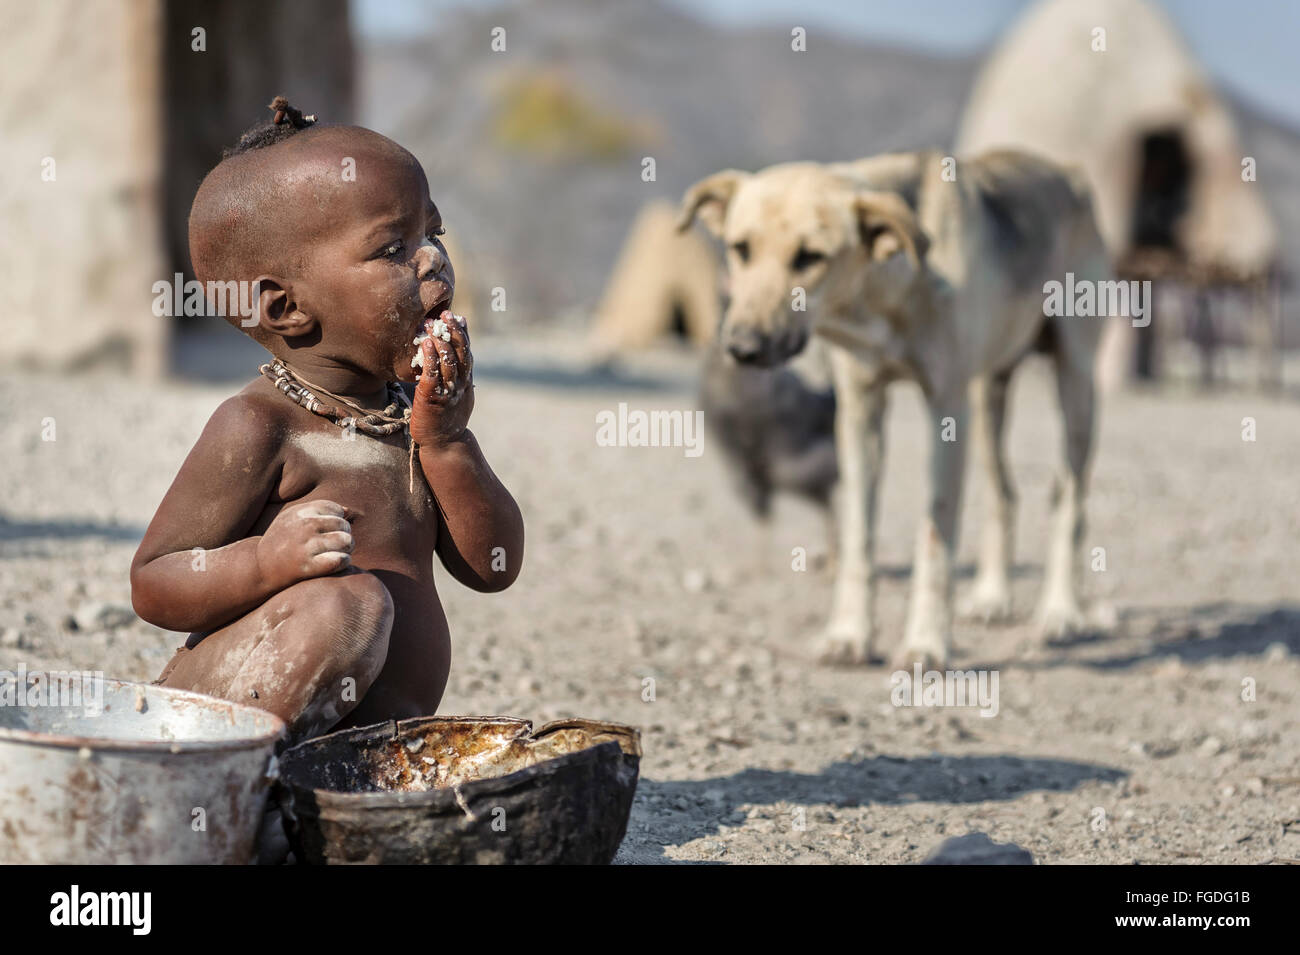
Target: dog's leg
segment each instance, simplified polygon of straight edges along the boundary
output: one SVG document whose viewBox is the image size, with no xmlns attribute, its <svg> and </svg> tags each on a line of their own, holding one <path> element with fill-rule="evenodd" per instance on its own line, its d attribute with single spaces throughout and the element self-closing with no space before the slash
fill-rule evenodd
<svg viewBox="0 0 1300 955">
<path fill-rule="evenodd" d="M 926 669 L 943 667 L 949 655 L 952 619 L 952 571 L 955 555 L 965 460 L 965 448 L 970 441 L 968 400 L 963 388 L 948 396 L 932 398 L 930 404 L 930 424 L 932 431 L 930 495 L 928 512 L 919 531 L 913 570 L 913 580 L 904 640 L 894 660 L 901 669 L 919 661 Z"/>
<path fill-rule="evenodd" d="M 1009 575 L 1013 552 L 1016 496 L 1006 463 L 1003 440 L 1008 389 L 1011 369 L 995 375 L 979 377 L 972 382 L 973 435 L 986 488 L 985 514 L 982 528 L 977 575 L 971 589 L 959 603 L 959 616 L 988 621 L 1008 619 L 1011 609 L 1011 595 Z"/>
<path fill-rule="evenodd" d="M 840 474 L 838 507 L 839 541 L 832 608 L 829 622 L 816 647 L 821 660 L 834 663 L 861 663 L 870 659 L 875 627 L 875 593 L 874 550 L 877 496 L 883 451 L 883 425 L 886 406 L 885 388 L 847 351 L 837 346 L 829 349 L 836 390 L 835 436 Z"/>
<path fill-rule="evenodd" d="M 1085 629 L 1085 617 L 1078 598 L 1078 581 L 1085 523 L 1084 505 L 1093 434 L 1095 397 L 1091 351 L 1079 335 L 1076 342 L 1063 333 L 1060 337 L 1062 347 L 1056 358 L 1059 398 L 1064 421 L 1066 467 L 1053 488 L 1054 505 L 1046 565 L 1044 589 L 1036 617 L 1045 636 L 1056 637 Z"/>
</svg>

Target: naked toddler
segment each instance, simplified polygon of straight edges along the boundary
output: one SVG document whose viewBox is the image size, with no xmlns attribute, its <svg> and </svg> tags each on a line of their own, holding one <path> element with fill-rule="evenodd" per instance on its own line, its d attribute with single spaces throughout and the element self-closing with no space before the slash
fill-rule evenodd
<svg viewBox="0 0 1300 955">
<path fill-rule="evenodd" d="M 451 657 L 449 629 L 432 577 L 435 552 L 451 576 L 477 591 L 499 591 L 515 581 L 522 557 L 523 527 L 519 508 L 489 466 L 467 425 L 474 402 L 473 361 L 465 322 L 451 312 L 455 276 L 441 241 L 442 223 L 420 163 L 402 147 L 369 129 L 316 123 L 277 97 L 273 122 L 251 129 L 202 182 L 192 206 L 189 230 L 192 263 L 200 282 L 256 282 L 255 312 L 244 329 L 272 355 L 261 376 L 217 408 L 156 512 L 131 567 L 132 597 L 138 615 L 159 627 L 191 633 L 157 682 L 260 707 L 284 718 L 295 741 L 345 726 L 435 713 L 445 688 Z M 397 383 L 415 382 L 413 397 Z"/>
</svg>

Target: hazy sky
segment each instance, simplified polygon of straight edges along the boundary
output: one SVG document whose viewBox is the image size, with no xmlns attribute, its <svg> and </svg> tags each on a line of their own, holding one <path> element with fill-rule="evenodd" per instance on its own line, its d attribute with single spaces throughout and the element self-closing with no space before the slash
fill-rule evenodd
<svg viewBox="0 0 1300 955">
<path fill-rule="evenodd" d="M 986 49 L 1032 0 L 669 0 L 672 4 L 699 17 L 726 25 L 796 24 L 808 27 L 812 40 L 818 27 L 882 43 L 948 53 L 971 53 Z M 1154 0 L 1168 12 L 1201 62 L 1227 90 L 1300 127 L 1300 0 Z M 468 4 L 471 0 L 353 0 L 354 18 L 363 34 L 383 36 L 407 36 L 435 28 L 438 11 Z M 510 0 L 472 0 L 479 7 Z"/>
</svg>

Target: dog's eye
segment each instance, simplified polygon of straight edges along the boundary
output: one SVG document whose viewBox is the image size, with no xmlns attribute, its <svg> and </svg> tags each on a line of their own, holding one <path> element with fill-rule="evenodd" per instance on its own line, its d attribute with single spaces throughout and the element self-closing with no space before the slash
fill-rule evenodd
<svg viewBox="0 0 1300 955">
<path fill-rule="evenodd" d="M 806 269 L 819 262 L 823 261 L 826 257 L 824 253 L 810 250 L 801 247 L 795 256 L 792 262 L 792 266 L 794 270 L 799 271 Z"/>
<path fill-rule="evenodd" d="M 747 241 L 742 240 L 733 244 L 732 249 L 738 256 L 742 262 L 748 262 L 750 250 L 749 245 Z"/>
</svg>

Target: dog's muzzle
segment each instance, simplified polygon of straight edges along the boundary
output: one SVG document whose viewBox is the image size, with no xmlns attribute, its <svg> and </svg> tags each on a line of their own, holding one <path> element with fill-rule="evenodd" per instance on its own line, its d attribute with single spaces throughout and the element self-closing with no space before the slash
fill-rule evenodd
<svg viewBox="0 0 1300 955">
<path fill-rule="evenodd" d="M 752 328 L 733 328 L 724 332 L 724 344 L 729 354 L 739 363 L 764 367 L 770 367 L 783 363 L 798 354 L 806 345 L 809 337 L 808 332 L 802 329 L 792 329 L 776 334 L 768 335 Z"/>
</svg>

